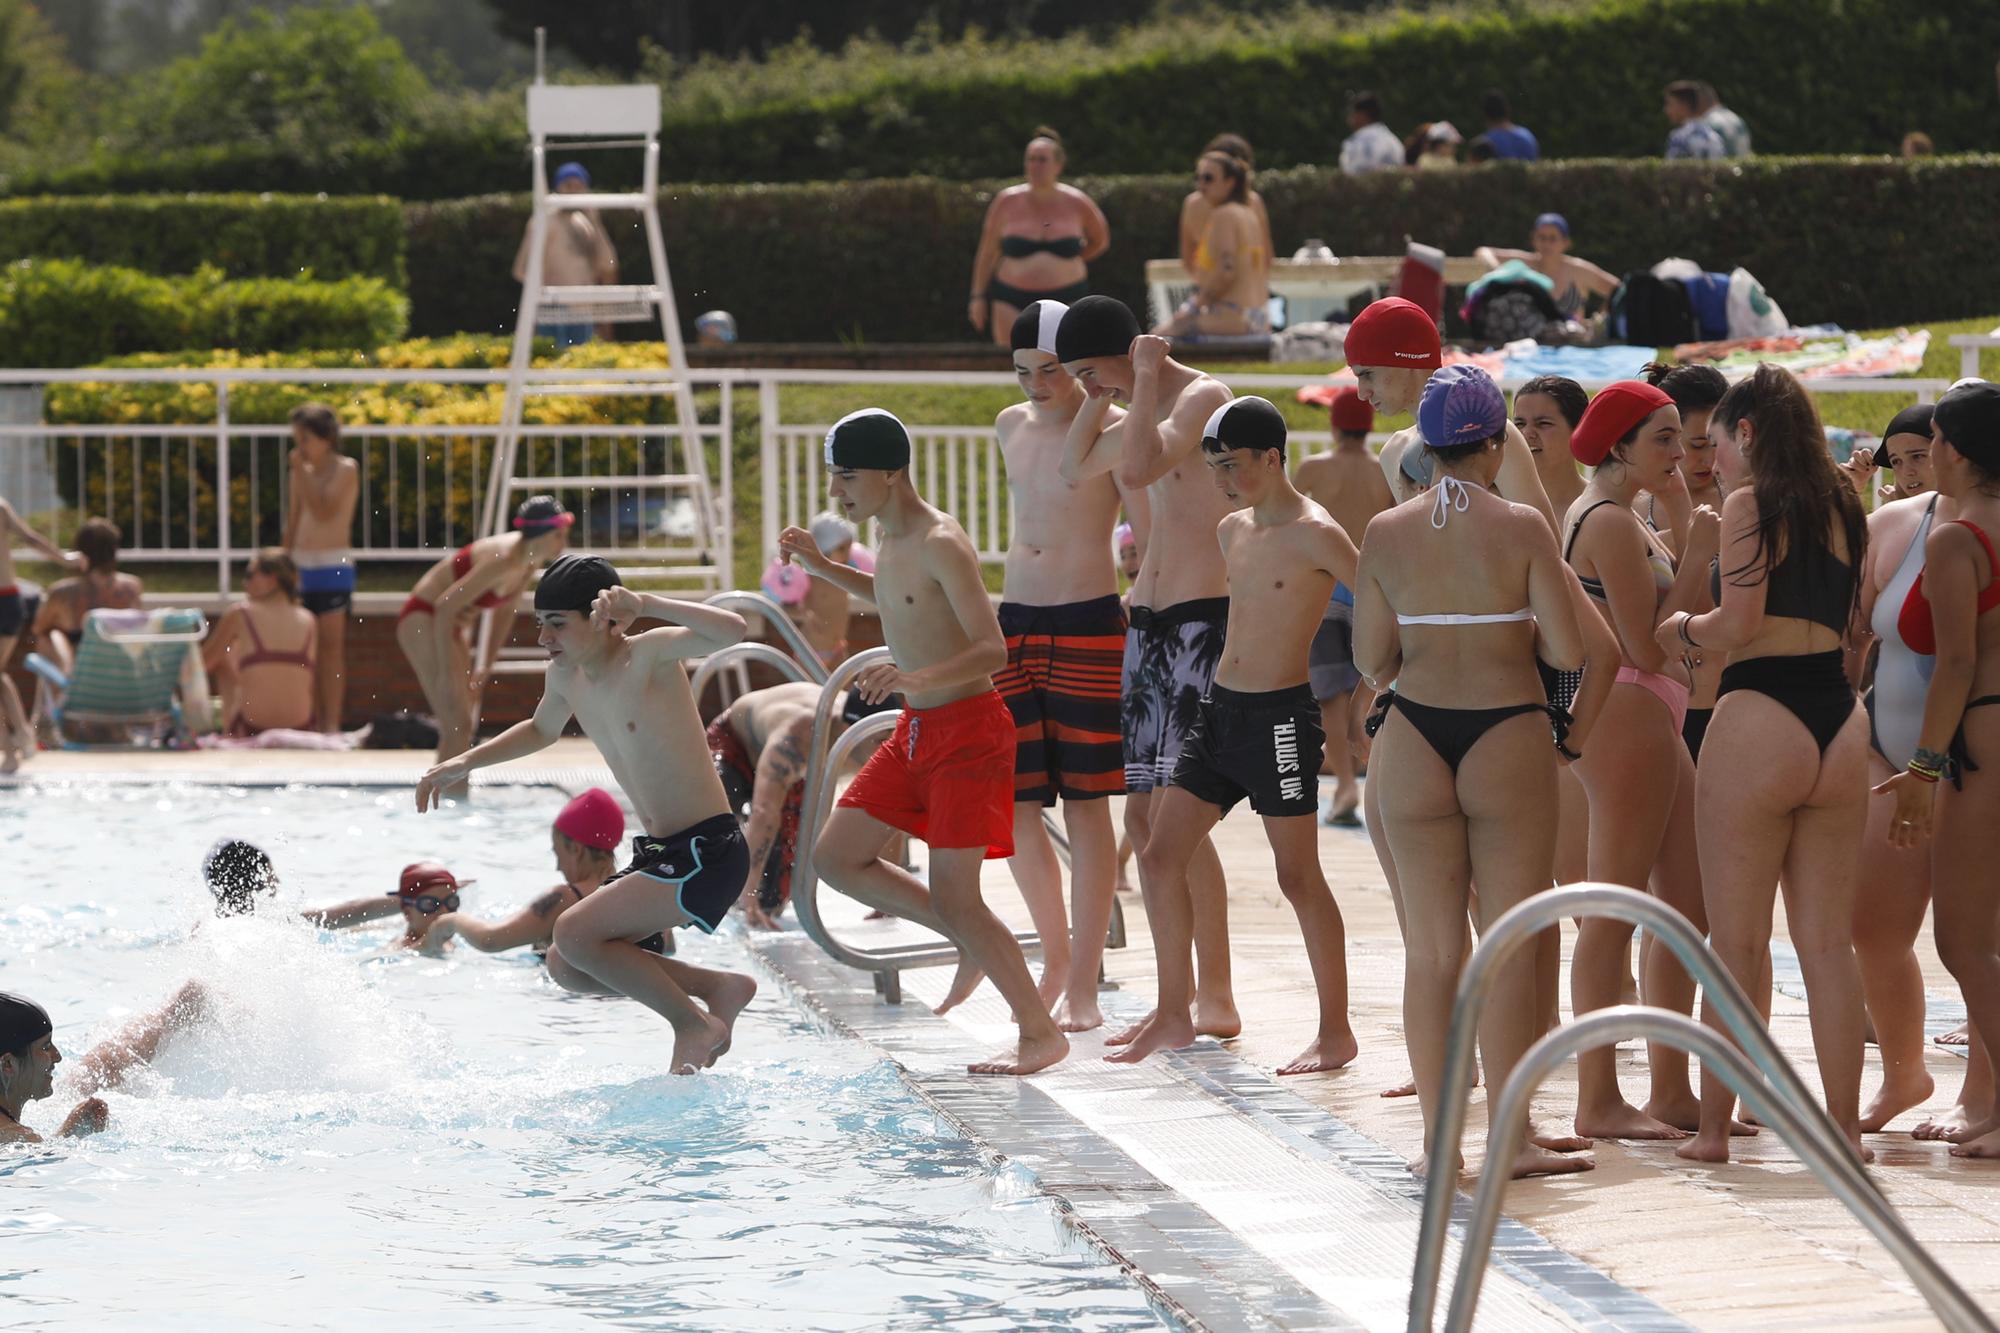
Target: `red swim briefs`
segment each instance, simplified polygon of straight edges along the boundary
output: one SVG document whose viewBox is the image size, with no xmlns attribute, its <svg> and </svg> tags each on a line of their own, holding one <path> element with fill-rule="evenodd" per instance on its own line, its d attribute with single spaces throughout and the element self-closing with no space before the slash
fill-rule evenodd
<svg viewBox="0 0 2000 1333">
<path fill-rule="evenodd" d="M 938 849 L 984 848 L 986 859 L 1002 859 L 1013 855 L 1015 725 L 1009 709 L 997 692 L 989 691 L 930 709 L 904 709 L 890 738 L 872 756 L 837 804 L 859 810 Z"/>
</svg>

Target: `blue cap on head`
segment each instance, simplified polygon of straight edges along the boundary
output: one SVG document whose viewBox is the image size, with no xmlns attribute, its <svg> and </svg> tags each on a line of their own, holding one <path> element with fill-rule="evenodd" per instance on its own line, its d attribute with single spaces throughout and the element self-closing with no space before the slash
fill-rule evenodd
<svg viewBox="0 0 2000 1333">
<path fill-rule="evenodd" d="M 1551 226 L 1559 230 L 1565 239 L 1569 238 L 1571 234 L 1570 226 L 1562 214 L 1554 212 L 1544 212 L 1536 217 L 1531 230 L 1538 230 L 1545 226 Z"/>
<path fill-rule="evenodd" d="M 1489 374 L 1475 366 L 1462 364 L 1440 368 L 1429 377 L 1423 390 L 1417 414 L 1419 429 L 1426 444 L 1434 448 L 1446 448 L 1490 439 L 1504 430 L 1508 419 L 1505 398 Z"/>
<path fill-rule="evenodd" d="M 587 170 L 581 163 L 570 161 L 559 165 L 554 174 L 554 184 L 560 186 L 569 180 L 575 179 L 588 188 L 592 180 Z"/>
</svg>

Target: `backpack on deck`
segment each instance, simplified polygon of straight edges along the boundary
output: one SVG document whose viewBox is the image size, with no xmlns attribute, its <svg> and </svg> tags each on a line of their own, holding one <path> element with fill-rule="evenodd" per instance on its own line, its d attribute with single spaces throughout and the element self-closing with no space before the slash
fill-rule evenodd
<svg viewBox="0 0 2000 1333">
<path fill-rule="evenodd" d="M 1651 347 L 1669 347 L 1698 340 L 1699 330 L 1685 282 L 1661 278 L 1644 269 L 1628 273 L 1611 299 L 1609 319 L 1610 336 L 1624 344 Z"/>
</svg>

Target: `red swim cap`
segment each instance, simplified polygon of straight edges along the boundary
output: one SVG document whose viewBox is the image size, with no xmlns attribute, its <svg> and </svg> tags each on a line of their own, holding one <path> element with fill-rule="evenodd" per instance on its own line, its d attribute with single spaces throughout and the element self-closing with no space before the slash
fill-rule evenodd
<svg viewBox="0 0 2000 1333">
<path fill-rule="evenodd" d="M 1392 297 L 1377 301 L 1365 308 L 1351 324 L 1345 338 L 1345 356 L 1349 366 L 1405 368 L 1431 370 L 1441 368 L 1441 345 L 1437 325 L 1423 309 L 1405 298 Z"/>
<path fill-rule="evenodd" d="M 1335 430 L 1353 433 L 1365 433 L 1373 429 L 1374 421 L 1374 410 L 1354 387 L 1346 387 L 1338 391 L 1330 406 L 1331 425 Z"/>
<path fill-rule="evenodd" d="M 578 844 L 604 851 L 614 851 L 622 841 L 625 827 L 623 814 L 616 799 L 603 789 L 591 788 L 579 794 L 566 804 L 554 821 L 555 829 Z"/>
<path fill-rule="evenodd" d="M 1570 444 L 1572 454 L 1581 463 L 1594 467 L 1602 464 L 1616 443 L 1662 406 L 1672 406 L 1672 398 L 1655 386 L 1642 381 L 1629 380 L 1610 383 L 1591 401 L 1572 434 Z"/>
<path fill-rule="evenodd" d="M 473 882 L 472 880 L 461 881 L 447 868 L 437 861 L 421 861 L 404 866 L 400 874 L 398 890 L 388 897 L 410 897 L 426 894 L 448 895 Z"/>
</svg>

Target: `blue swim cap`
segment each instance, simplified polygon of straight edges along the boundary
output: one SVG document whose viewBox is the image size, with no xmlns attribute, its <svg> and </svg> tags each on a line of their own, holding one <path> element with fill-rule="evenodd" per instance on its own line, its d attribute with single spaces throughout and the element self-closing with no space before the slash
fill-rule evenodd
<svg viewBox="0 0 2000 1333">
<path fill-rule="evenodd" d="M 1571 236 L 1570 226 L 1562 214 L 1554 212 L 1545 212 L 1537 216 L 1531 228 L 1531 232 L 1545 226 L 1552 226 L 1559 230 L 1566 240 Z"/>
<path fill-rule="evenodd" d="M 562 164 L 556 169 L 553 180 L 556 186 L 560 186 L 570 179 L 576 179 L 587 187 L 591 184 L 591 178 L 587 170 L 581 163 L 570 161 Z"/>
<path fill-rule="evenodd" d="M 1426 444 L 1436 449 L 1488 440 L 1505 429 L 1507 418 L 1506 402 L 1498 386 L 1486 372 L 1473 365 L 1459 364 L 1440 368 L 1429 377 L 1423 389 L 1417 415 L 1419 430 Z"/>
</svg>

